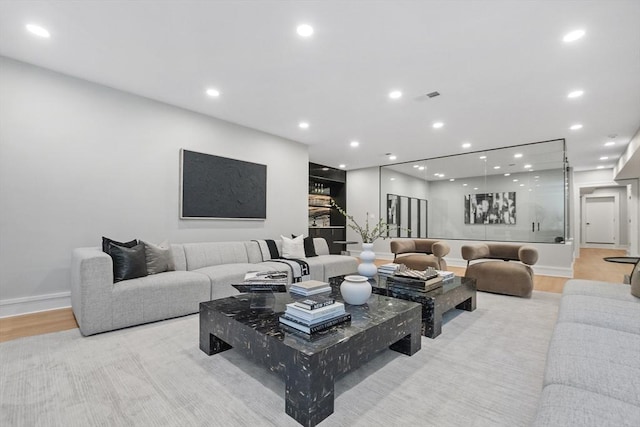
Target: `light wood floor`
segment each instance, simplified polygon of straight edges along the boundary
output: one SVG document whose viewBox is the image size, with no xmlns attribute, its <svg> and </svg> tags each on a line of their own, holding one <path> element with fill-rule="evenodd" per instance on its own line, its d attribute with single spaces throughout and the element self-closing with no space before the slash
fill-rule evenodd
<svg viewBox="0 0 640 427">
<path fill-rule="evenodd" d="M 37 335 L 71 329 L 79 327 L 70 308 L 42 312 L 5 318 L 0 318 L 0 342 L 6 341 L 22 337 Z M 574 261 L 574 278 L 600 280 L 621 283 L 625 274 L 630 274 L 633 266 L 628 264 L 621 264 L 605 262 L 602 258 L 610 256 L 625 256 L 625 250 L 595 249 L 587 249 L 583 248 L 580 252 L 580 257 Z M 565 282 L 569 279 L 549 276 L 536 275 L 534 281 L 534 290 L 561 293 Z M 452 266 L 448 268 L 457 275 L 464 275 L 465 268 Z M 383 264 L 389 262 L 386 260 L 377 260 L 377 264 Z"/>
</svg>

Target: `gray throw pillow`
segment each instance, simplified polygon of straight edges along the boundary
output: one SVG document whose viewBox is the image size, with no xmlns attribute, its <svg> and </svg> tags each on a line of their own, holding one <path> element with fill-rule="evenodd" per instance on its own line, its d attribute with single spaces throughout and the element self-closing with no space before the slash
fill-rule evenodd
<svg viewBox="0 0 640 427">
<path fill-rule="evenodd" d="M 165 241 L 157 245 L 141 240 L 145 247 L 146 261 L 147 272 L 149 275 L 169 271 L 174 271 L 175 267 L 169 242 Z"/>
</svg>

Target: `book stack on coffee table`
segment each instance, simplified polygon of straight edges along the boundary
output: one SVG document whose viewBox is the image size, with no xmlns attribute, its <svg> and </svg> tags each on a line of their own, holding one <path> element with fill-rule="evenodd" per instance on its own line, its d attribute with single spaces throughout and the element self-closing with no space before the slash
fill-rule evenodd
<svg viewBox="0 0 640 427">
<path fill-rule="evenodd" d="M 428 292 L 443 286 L 443 279 L 435 269 L 429 268 L 425 271 L 411 270 L 402 265 L 395 273 L 395 274 L 387 279 L 387 286 L 392 287 L 420 292 Z"/>
<path fill-rule="evenodd" d="M 321 332 L 351 320 L 351 315 L 345 311 L 344 304 L 329 297 L 313 297 L 287 304 L 285 312 L 279 319 L 280 323 L 289 327 L 307 334 L 312 334 Z"/>
<path fill-rule="evenodd" d="M 246 273 L 242 284 L 233 284 L 232 286 L 239 290 L 241 292 L 249 292 L 253 293 L 264 292 L 286 292 L 286 286 L 288 282 L 288 275 L 286 271 L 267 271 L 263 272 L 250 272 Z"/>
<path fill-rule="evenodd" d="M 318 294 L 331 291 L 331 287 L 329 283 L 315 280 L 311 280 L 307 281 L 299 282 L 291 284 L 289 289 L 292 293 L 300 295 L 307 296 Z"/>
</svg>

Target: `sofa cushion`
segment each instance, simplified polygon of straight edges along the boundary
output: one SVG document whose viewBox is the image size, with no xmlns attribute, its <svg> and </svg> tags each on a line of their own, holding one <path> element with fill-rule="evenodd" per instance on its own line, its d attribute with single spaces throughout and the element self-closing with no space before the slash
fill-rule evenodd
<svg viewBox="0 0 640 427">
<path fill-rule="evenodd" d="M 206 242 L 204 243 L 188 243 L 183 245 L 186 259 L 187 270 L 196 270 L 205 267 L 219 265 L 239 263 L 248 263 L 249 261 L 246 247 L 244 242 Z"/>
<path fill-rule="evenodd" d="M 559 384 L 574 387 L 620 400 L 636 406 L 640 405 L 640 335 L 584 324 L 569 322 L 556 323 L 549 348 L 543 384 Z"/>
<path fill-rule="evenodd" d="M 636 427 L 640 418 L 640 407 L 609 397 L 593 392 L 569 386 L 557 384 L 552 384 L 545 387 L 542 392 L 536 418 L 533 424 L 534 427 L 600 427 L 605 426 L 628 427 Z"/>
<path fill-rule="evenodd" d="M 107 238 L 103 236 L 102 239 L 102 251 L 108 254 L 110 253 L 110 244 L 112 244 L 129 248 L 131 248 L 137 245 L 138 241 L 134 239 L 128 242 L 120 242 Z"/>
<path fill-rule="evenodd" d="M 148 275 L 156 274 L 168 271 L 174 271 L 175 269 L 170 244 L 166 241 L 165 241 L 157 245 L 141 240 L 140 242 L 144 244 L 145 248 L 145 252 L 147 271 Z"/>
<path fill-rule="evenodd" d="M 310 266 L 321 265 L 323 266 L 323 274 L 324 278 L 319 280 L 329 279 L 333 277 L 354 274 L 357 270 L 358 262 L 356 258 L 354 257 L 343 255 L 333 255 L 318 255 L 318 257 L 306 260 Z"/>
<path fill-rule="evenodd" d="M 586 295 L 564 295 L 561 300 L 558 318 L 558 322 L 573 322 L 613 329 L 619 331 L 632 333 L 640 335 L 640 300 L 634 301 L 630 301 L 590 296 Z M 617 286 L 629 288 L 625 285 L 613 285 Z M 627 291 L 626 295 L 634 299 Z M 638 349 L 640 358 L 640 347 Z"/>
<path fill-rule="evenodd" d="M 292 239 L 281 235 L 282 243 L 282 258 L 301 259 L 305 258 L 304 241 L 304 236 L 302 235 Z"/>
<path fill-rule="evenodd" d="M 112 295 L 113 299 L 111 320 L 113 327 L 108 329 L 115 329 L 143 323 L 155 321 L 198 312 L 200 302 L 210 300 L 210 293 L 211 287 L 210 280 L 207 276 L 193 272 L 181 271 L 172 271 L 118 283 L 114 285 Z"/>
<path fill-rule="evenodd" d="M 630 294 L 630 286 L 625 284 L 600 281 L 575 279 L 568 280 L 563 289 L 563 295 L 583 295 L 637 302 L 639 300 Z"/>
<path fill-rule="evenodd" d="M 476 279 L 477 290 L 524 297 L 530 297 L 533 289 L 533 271 L 529 266 L 513 261 L 482 261 L 470 265 L 466 268 L 465 277 Z"/>
<path fill-rule="evenodd" d="M 114 283 L 130 279 L 147 276 L 147 267 L 145 253 L 145 246 L 141 243 L 131 247 L 120 246 L 113 243 L 109 243 L 109 254 L 113 261 L 113 273 Z"/>
</svg>

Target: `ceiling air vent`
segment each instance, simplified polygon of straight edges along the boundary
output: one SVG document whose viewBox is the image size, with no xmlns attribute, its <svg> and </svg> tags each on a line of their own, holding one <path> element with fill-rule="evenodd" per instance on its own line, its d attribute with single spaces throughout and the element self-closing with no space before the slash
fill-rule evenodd
<svg viewBox="0 0 640 427">
<path fill-rule="evenodd" d="M 414 98 L 415 101 L 422 101 L 439 96 L 440 96 L 440 93 L 438 91 L 434 91 L 429 93 L 421 95 L 420 95 Z"/>
</svg>

